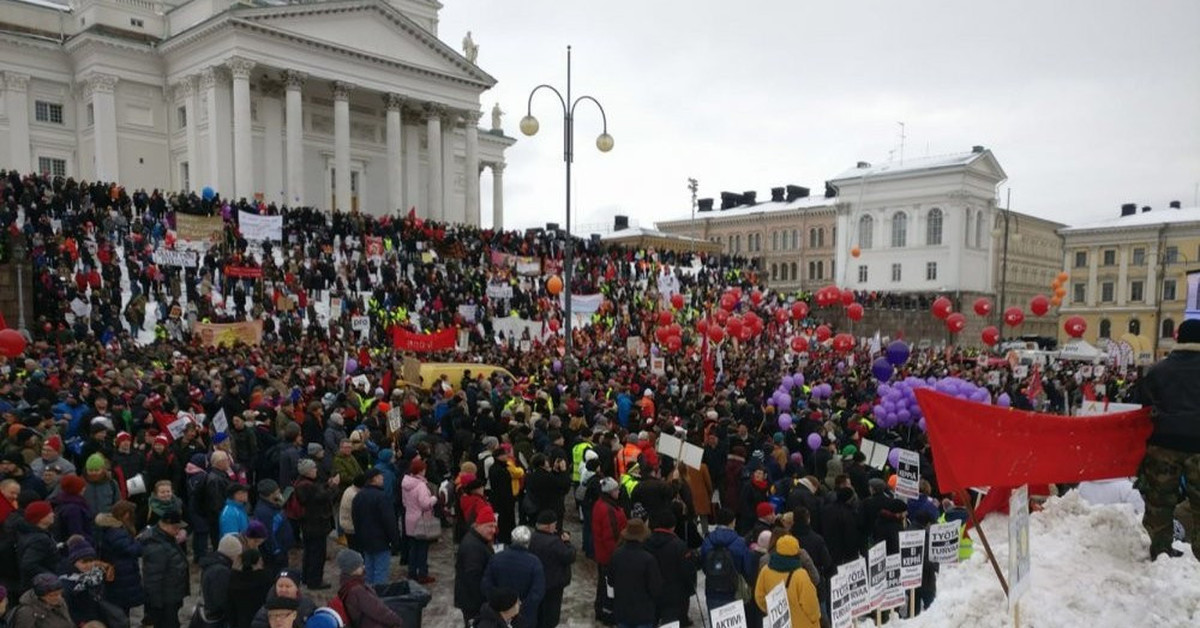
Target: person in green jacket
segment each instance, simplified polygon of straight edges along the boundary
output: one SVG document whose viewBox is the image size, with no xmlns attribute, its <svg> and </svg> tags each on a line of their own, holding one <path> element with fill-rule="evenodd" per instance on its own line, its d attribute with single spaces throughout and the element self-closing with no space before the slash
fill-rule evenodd
<svg viewBox="0 0 1200 628">
<path fill-rule="evenodd" d="M 352 444 L 349 439 L 345 439 L 340 442 L 338 453 L 334 456 L 333 463 L 333 471 L 334 475 L 340 475 L 342 482 L 348 485 L 353 483 L 356 478 L 363 475 L 364 471 L 360 463 L 354 456 L 352 452 Z"/>
</svg>

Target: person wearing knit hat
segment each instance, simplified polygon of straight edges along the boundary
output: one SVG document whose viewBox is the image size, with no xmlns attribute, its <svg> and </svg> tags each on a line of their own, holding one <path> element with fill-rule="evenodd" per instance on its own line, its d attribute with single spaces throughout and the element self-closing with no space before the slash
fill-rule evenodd
<svg viewBox="0 0 1200 628">
<path fill-rule="evenodd" d="M 497 521 L 496 516 L 490 505 L 485 502 L 476 508 L 474 524 L 462 538 L 455 561 L 455 590 L 454 605 L 462 611 L 464 621 L 470 625 L 485 603 L 483 592 L 483 576 L 493 555 L 492 545 L 497 529 Z"/>
<path fill-rule="evenodd" d="M 796 538 L 788 533 L 778 539 L 774 549 L 769 556 L 767 566 L 762 569 L 754 587 L 754 601 L 761 612 L 766 613 L 766 594 L 780 583 L 784 583 L 791 616 L 791 625 L 809 628 L 820 627 L 821 615 L 816 586 L 802 564 L 800 544 Z"/>
<path fill-rule="evenodd" d="M 106 469 L 106 461 L 103 455 L 99 453 L 94 453 L 86 459 L 85 470 L 90 473 L 94 471 L 102 471 Z"/>
<path fill-rule="evenodd" d="M 295 598 L 279 596 L 269 596 L 263 607 L 266 613 L 268 628 L 294 628 L 298 622 L 299 600 Z"/>
<path fill-rule="evenodd" d="M 343 577 L 357 575 L 364 569 L 364 560 L 361 554 L 351 549 L 347 548 L 340 550 L 335 559 L 336 564 Z"/>
<path fill-rule="evenodd" d="M 621 533 L 621 541 L 613 553 L 607 571 L 620 576 L 611 578 L 610 585 L 613 591 L 612 612 L 613 618 L 618 625 L 652 626 L 657 624 L 657 611 L 664 592 L 661 571 L 657 559 L 643 546 L 651 534 L 649 527 L 642 519 L 632 518 Z"/>
<path fill-rule="evenodd" d="M 63 492 L 69 495 L 80 496 L 86 487 L 86 481 L 81 477 L 77 475 L 66 475 L 60 479 L 59 484 Z"/>
<path fill-rule="evenodd" d="M 1200 320 L 1190 319 L 1180 323 L 1172 351 L 1148 370 L 1139 383 L 1143 402 L 1153 408 L 1153 429 L 1147 441 L 1142 468 L 1156 470 L 1151 473 L 1146 473 L 1139 484 L 1146 506 L 1143 523 L 1151 539 L 1150 554 L 1152 561 L 1162 554 L 1175 558 L 1183 553 L 1173 548 L 1173 516 L 1181 483 L 1186 475 L 1189 496 L 1193 505 L 1200 500 L 1200 489 L 1195 481 L 1194 470 L 1200 468 L 1200 416 L 1196 413 L 1200 405 L 1200 360 Z M 1190 529 L 1191 550 L 1200 560 L 1200 526 L 1192 525 Z"/>
<path fill-rule="evenodd" d="M 344 623 L 340 616 L 337 612 L 330 608 L 324 607 L 316 609 L 304 623 L 304 628 L 345 628 Z M 284 628 L 284 627 L 273 625 L 269 628 Z"/>
<path fill-rule="evenodd" d="M 30 463 L 30 469 L 35 476 L 41 477 L 46 467 L 52 465 L 58 466 L 61 474 L 76 473 L 76 468 L 74 464 L 61 456 L 63 447 L 61 436 L 54 435 L 47 438 L 41 449 L 41 455 Z"/>
<path fill-rule="evenodd" d="M 474 626 L 488 628 L 507 628 L 514 625 L 514 621 L 522 610 L 520 597 L 516 591 L 506 586 L 493 588 L 487 595 L 487 604 L 483 605 Z"/>
<path fill-rule="evenodd" d="M 68 557 L 68 562 L 77 566 L 81 561 L 89 563 L 97 559 L 97 553 L 93 546 L 85 539 L 81 537 L 72 537 L 68 545 L 69 550 Z M 80 570 L 86 570 L 86 567 L 80 567 Z"/>
<path fill-rule="evenodd" d="M 244 546 L 236 534 L 229 534 L 222 536 L 218 544 L 217 552 L 233 561 L 239 558 L 244 550 Z"/>
<path fill-rule="evenodd" d="M 309 458 L 305 458 L 300 460 L 297 464 L 297 471 L 299 475 L 315 479 L 317 471 L 317 465 L 315 461 Z"/>
</svg>

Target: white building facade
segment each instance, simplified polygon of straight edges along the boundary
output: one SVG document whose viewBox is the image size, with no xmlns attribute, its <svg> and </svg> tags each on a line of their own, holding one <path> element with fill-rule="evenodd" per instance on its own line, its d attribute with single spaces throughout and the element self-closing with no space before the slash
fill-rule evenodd
<svg viewBox="0 0 1200 628">
<path fill-rule="evenodd" d="M 342 0 L 296 4 L 218 0 L 68 0 L 0 0 L 0 70 L 4 77 L 0 119 L 0 167 L 121 183 L 130 188 L 201 191 L 209 187 L 223 196 L 293 205 L 384 213 L 415 209 L 419 217 L 480 225 L 480 175 L 487 168 L 493 175 L 493 225 L 502 226 L 504 150 L 514 143 L 493 123 L 491 131 L 479 129 L 481 95 L 497 81 L 437 37 L 437 0 Z"/>
</svg>

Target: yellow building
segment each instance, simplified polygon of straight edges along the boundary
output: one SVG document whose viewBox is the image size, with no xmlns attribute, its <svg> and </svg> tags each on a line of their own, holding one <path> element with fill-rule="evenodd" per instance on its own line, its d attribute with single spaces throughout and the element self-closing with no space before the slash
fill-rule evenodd
<svg viewBox="0 0 1200 628">
<path fill-rule="evenodd" d="M 1036 295 L 1053 296 L 1051 285 L 1060 268 L 1062 257 L 1062 244 L 1057 232 L 1064 224 L 1038 217 L 1013 211 L 999 211 L 991 232 L 994 243 L 993 285 L 997 286 L 997 296 L 992 322 L 999 327 L 1006 336 L 1016 333 L 1025 336 L 1057 337 L 1057 318 L 1052 311 L 1043 317 L 1033 316 L 1028 305 Z M 1026 313 L 1026 320 L 1015 331 L 1000 322 L 1003 311 L 1012 306 L 1021 307 Z"/>
<path fill-rule="evenodd" d="M 1138 207 L 1134 204 L 1123 205 L 1118 216 L 1091 224 L 1060 229 L 1058 233 L 1063 238 L 1064 270 L 1069 274 L 1066 297 L 1059 311 L 1058 335 L 1061 342 L 1068 339 L 1062 328 L 1063 320 L 1076 315 L 1083 317 L 1088 324 L 1084 339 L 1102 348 L 1114 343 L 1135 364 L 1148 364 L 1169 352 L 1174 345 L 1175 330 L 1184 318 L 1188 288 L 1187 275 L 1189 271 L 1200 271 L 1200 208 L 1182 208 L 1177 200 L 1165 208 Z"/>
</svg>

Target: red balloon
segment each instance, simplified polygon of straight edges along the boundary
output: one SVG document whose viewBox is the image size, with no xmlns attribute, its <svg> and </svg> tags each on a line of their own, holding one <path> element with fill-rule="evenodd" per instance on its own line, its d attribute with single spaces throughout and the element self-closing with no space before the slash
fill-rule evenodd
<svg viewBox="0 0 1200 628">
<path fill-rule="evenodd" d="M 682 294 L 678 293 L 672 295 L 670 301 L 673 307 L 678 310 L 683 308 L 684 304 L 684 298 Z"/>
<path fill-rule="evenodd" d="M 760 290 L 756 289 L 750 293 L 750 299 L 753 304 L 757 306 L 762 302 L 763 296 Z"/>
<path fill-rule="evenodd" d="M 715 343 L 720 343 L 725 337 L 725 331 L 720 326 L 710 325 L 708 329 L 708 335 L 710 340 Z"/>
<path fill-rule="evenodd" d="M 668 311 L 663 310 L 659 312 L 657 319 L 660 326 L 665 326 L 671 324 L 673 318 L 672 314 Z"/>
<path fill-rule="evenodd" d="M 807 352 L 809 346 L 808 341 L 804 336 L 796 336 L 792 338 L 790 345 L 793 351 L 797 353 Z"/>
<path fill-rule="evenodd" d="M 841 302 L 845 306 L 849 306 L 855 302 L 856 298 L 853 291 L 847 288 L 848 289 L 841 290 L 840 295 Z"/>
<path fill-rule="evenodd" d="M 830 338 L 832 333 L 829 327 L 825 325 L 821 325 L 816 328 L 814 333 L 819 343 L 820 342 L 824 342 Z"/>
<path fill-rule="evenodd" d="M 677 337 L 681 337 L 682 333 L 682 328 L 680 324 L 676 323 L 673 323 L 667 327 L 670 336 Z"/>
<path fill-rule="evenodd" d="M 754 328 L 750 325 L 744 324 L 741 329 L 738 338 L 743 342 L 751 340 L 755 336 Z"/>
<path fill-rule="evenodd" d="M 982 316 L 988 316 L 992 312 L 993 306 L 992 302 L 985 297 L 979 297 L 974 304 L 974 310 L 977 315 Z"/>
<path fill-rule="evenodd" d="M 558 319 L 550 319 L 548 322 L 549 329 L 553 332 L 557 332 L 560 327 L 560 323 Z"/>
<path fill-rule="evenodd" d="M 1018 307 L 1014 306 L 1006 309 L 1003 317 L 1005 324 L 1011 327 L 1014 327 L 1022 324 L 1025 318 L 1024 312 Z"/>
<path fill-rule="evenodd" d="M 731 316 L 725 326 L 727 331 L 731 336 L 740 338 L 742 329 L 744 325 L 742 319 L 736 316 Z"/>
<path fill-rule="evenodd" d="M 851 303 L 846 310 L 848 318 L 854 321 L 861 321 L 864 315 L 864 309 L 862 305 L 858 303 Z"/>
<path fill-rule="evenodd" d="M 999 342 L 1000 336 L 1000 332 L 998 328 L 994 326 L 988 326 L 983 329 L 981 335 L 982 341 L 989 347 L 994 346 Z"/>
<path fill-rule="evenodd" d="M 1049 299 L 1043 295 L 1039 294 L 1031 299 L 1030 306 L 1030 311 L 1037 316 L 1044 316 L 1049 311 L 1050 305 Z"/>
<path fill-rule="evenodd" d="M 671 336 L 670 327 L 660 326 L 655 331 L 655 336 L 657 340 L 660 345 L 665 344 Z"/>
<path fill-rule="evenodd" d="M 0 355 L 10 358 L 14 358 L 19 356 L 25 351 L 27 344 L 25 337 L 18 331 L 10 328 L 0 330 Z"/>
<path fill-rule="evenodd" d="M 723 294 L 720 300 L 720 308 L 728 312 L 731 311 L 736 307 L 737 299 L 733 293 L 728 292 Z"/>
<path fill-rule="evenodd" d="M 856 342 L 853 335 L 846 333 L 839 333 L 834 338 L 832 345 L 835 351 L 842 353 L 848 352 L 852 350 Z"/>
<path fill-rule="evenodd" d="M 948 315 L 945 320 L 948 329 L 953 333 L 960 333 L 966 326 L 966 318 L 962 313 L 956 312 Z"/>
<path fill-rule="evenodd" d="M 1074 338 L 1081 338 L 1087 329 L 1087 325 L 1086 320 L 1079 316 L 1072 316 L 1067 319 L 1064 324 L 1064 329 L 1068 335 Z M 5 332 L 0 332 L 1 335 Z"/>
<path fill-rule="evenodd" d="M 723 309 L 718 309 L 713 313 L 713 317 L 715 322 L 717 326 L 724 327 L 727 323 L 730 316 L 729 312 Z"/>
<path fill-rule="evenodd" d="M 735 287 L 730 289 L 729 293 L 730 291 L 734 295 L 735 301 L 740 301 L 743 296 L 743 290 L 739 287 Z"/>
<path fill-rule="evenodd" d="M 932 315 L 939 319 L 944 320 L 951 314 L 953 306 L 952 302 L 947 297 L 938 297 L 934 302 L 931 309 Z"/>
<path fill-rule="evenodd" d="M 780 324 L 786 323 L 789 317 L 788 311 L 783 308 L 777 308 L 774 312 L 774 317 L 776 321 Z"/>
<path fill-rule="evenodd" d="M 671 336 L 666 343 L 667 350 L 671 353 L 677 353 L 682 347 L 682 339 L 678 336 Z"/>
<path fill-rule="evenodd" d="M 746 313 L 742 318 L 744 323 L 753 326 L 761 326 L 762 320 L 755 312 L 751 311 Z"/>
<path fill-rule="evenodd" d="M 709 326 L 709 322 L 707 318 L 702 318 L 697 322 L 696 326 L 696 330 L 699 334 L 703 335 L 707 333 Z"/>
<path fill-rule="evenodd" d="M 808 304 L 803 301 L 797 301 L 791 305 L 791 315 L 794 320 L 802 320 L 807 317 L 809 310 Z"/>
</svg>

